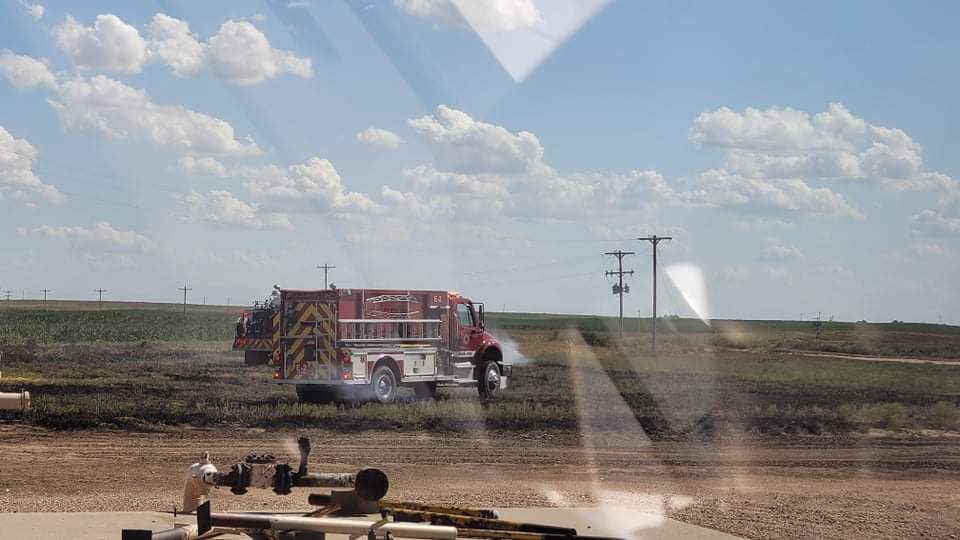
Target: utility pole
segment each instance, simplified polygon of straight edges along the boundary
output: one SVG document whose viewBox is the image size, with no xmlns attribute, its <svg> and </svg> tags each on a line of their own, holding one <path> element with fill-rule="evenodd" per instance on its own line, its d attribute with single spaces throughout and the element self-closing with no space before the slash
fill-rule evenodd
<svg viewBox="0 0 960 540">
<path fill-rule="evenodd" d="M 653 286 L 652 309 L 652 319 L 651 332 L 652 338 L 651 345 L 653 354 L 656 354 L 656 340 L 657 318 L 657 247 L 660 242 L 666 240 L 672 240 L 672 237 L 659 237 L 653 234 L 652 236 L 636 238 L 637 240 L 650 242 L 652 246 L 653 258 L 653 273 L 652 278 Z"/>
<path fill-rule="evenodd" d="M 618 278 L 618 284 L 613 286 L 613 294 L 619 295 L 619 335 L 622 341 L 623 333 L 623 294 L 629 292 L 629 284 L 625 287 L 623 283 L 623 276 L 627 274 L 631 275 L 635 272 L 633 270 L 623 271 L 622 261 L 625 256 L 634 255 L 634 252 L 625 252 L 617 249 L 617 251 L 603 253 L 607 256 L 615 256 L 618 261 L 618 269 L 604 272 L 606 276 L 612 276 L 616 275 Z"/>
<path fill-rule="evenodd" d="M 95 288 L 95 292 L 98 292 L 99 296 L 98 301 L 98 311 L 101 310 L 102 306 L 102 294 L 107 290 L 100 288 L 96 289 Z"/>
<path fill-rule="evenodd" d="M 13 291 L 11 290 L 5 290 L 4 292 L 4 296 L 7 303 L 8 305 L 10 301 L 13 293 Z"/>
<path fill-rule="evenodd" d="M 186 284 L 185 283 L 184 287 L 177 289 L 183 291 L 183 312 L 185 315 L 186 311 L 186 307 L 187 295 L 188 291 L 192 291 L 192 288 L 188 288 Z"/>
<path fill-rule="evenodd" d="M 821 312 L 818 312 L 817 318 L 814 323 L 816 330 L 816 340 L 819 342 L 821 338 L 822 323 L 821 316 Z"/>
<path fill-rule="evenodd" d="M 48 289 L 45 288 L 40 290 L 43 292 L 43 304 L 45 308 L 47 304 L 47 293 L 52 291 Z"/>
<path fill-rule="evenodd" d="M 328 289 L 328 271 L 337 267 L 325 263 L 325 264 L 316 266 L 319 269 L 323 269 L 324 273 L 324 289 Z"/>
</svg>

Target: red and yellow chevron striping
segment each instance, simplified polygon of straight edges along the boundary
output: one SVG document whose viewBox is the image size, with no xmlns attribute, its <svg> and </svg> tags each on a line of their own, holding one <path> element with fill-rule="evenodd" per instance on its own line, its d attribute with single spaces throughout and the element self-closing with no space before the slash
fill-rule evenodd
<svg viewBox="0 0 960 540">
<path fill-rule="evenodd" d="M 306 370 L 308 360 L 305 354 L 308 345 L 315 345 L 317 368 L 322 368 L 328 375 L 333 364 L 336 360 L 336 306 L 333 302 L 328 304 L 304 303 L 296 303 L 293 307 L 293 323 L 286 335 L 284 355 L 287 361 L 285 365 L 291 369 L 285 374 L 286 378 L 294 378 L 299 370 Z M 279 332 L 279 323 L 276 330 Z"/>
</svg>

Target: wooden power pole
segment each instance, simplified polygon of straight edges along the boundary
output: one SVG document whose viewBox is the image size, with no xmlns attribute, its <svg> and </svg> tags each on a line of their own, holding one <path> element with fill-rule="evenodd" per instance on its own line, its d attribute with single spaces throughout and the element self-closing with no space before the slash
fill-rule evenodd
<svg viewBox="0 0 960 540">
<path fill-rule="evenodd" d="M 99 293 L 98 294 L 98 310 L 99 312 L 102 308 L 102 294 L 107 291 L 103 288 L 99 288 L 94 291 Z"/>
<path fill-rule="evenodd" d="M 326 264 L 316 266 L 319 269 L 323 269 L 324 273 L 324 289 L 328 289 L 328 271 L 337 267 L 332 265 L 324 263 Z"/>
<path fill-rule="evenodd" d="M 653 274 L 652 278 L 653 286 L 652 306 L 651 345 L 653 354 L 656 354 L 656 340 L 657 318 L 657 247 L 660 242 L 666 240 L 672 240 L 672 237 L 659 237 L 653 234 L 652 236 L 636 238 L 638 240 L 651 242 L 653 253 Z"/>
<path fill-rule="evenodd" d="M 177 289 L 183 291 L 183 312 L 185 315 L 186 311 L 187 293 L 192 290 L 192 288 L 188 288 L 186 284 L 185 283 L 184 287 Z"/>
<path fill-rule="evenodd" d="M 623 335 L 623 295 L 629 291 L 629 285 L 624 286 L 623 279 L 624 274 L 631 275 L 635 272 L 633 270 L 625 271 L 623 269 L 622 261 L 625 256 L 634 255 L 634 252 L 625 252 L 617 249 L 617 251 L 604 253 L 604 255 L 617 257 L 618 263 L 618 269 L 615 271 L 612 270 L 604 272 L 606 276 L 618 276 L 618 284 L 613 286 L 613 294 L 619 295 L 619 335 L 622 341 Z"/>
</svg>

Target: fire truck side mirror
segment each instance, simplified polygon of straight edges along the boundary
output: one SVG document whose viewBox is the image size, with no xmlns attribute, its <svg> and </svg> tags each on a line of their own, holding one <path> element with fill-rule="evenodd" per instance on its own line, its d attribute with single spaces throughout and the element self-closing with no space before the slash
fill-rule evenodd
<svg viewBox="0 0 960 540">
<path fill-rule="evenodd" d="M 479 328 L 485 328 L 484 303 L 478 303 L 474 305 L 476 305 L 478 309 L 479 321 Z"/>
</svg>

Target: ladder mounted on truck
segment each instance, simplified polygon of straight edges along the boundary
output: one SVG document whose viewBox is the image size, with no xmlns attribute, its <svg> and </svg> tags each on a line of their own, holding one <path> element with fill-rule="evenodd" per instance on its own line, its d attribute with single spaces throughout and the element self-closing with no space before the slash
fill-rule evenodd
<svg viewBox="0 0 960 540">
<path fill-rule="evenodd" d="M 338 337 L 341 342 L 352 345 L 374 344 L 396 342 L 441 342 L 441 319 L 339 319 L 338 324 Z"/>
</svg>

